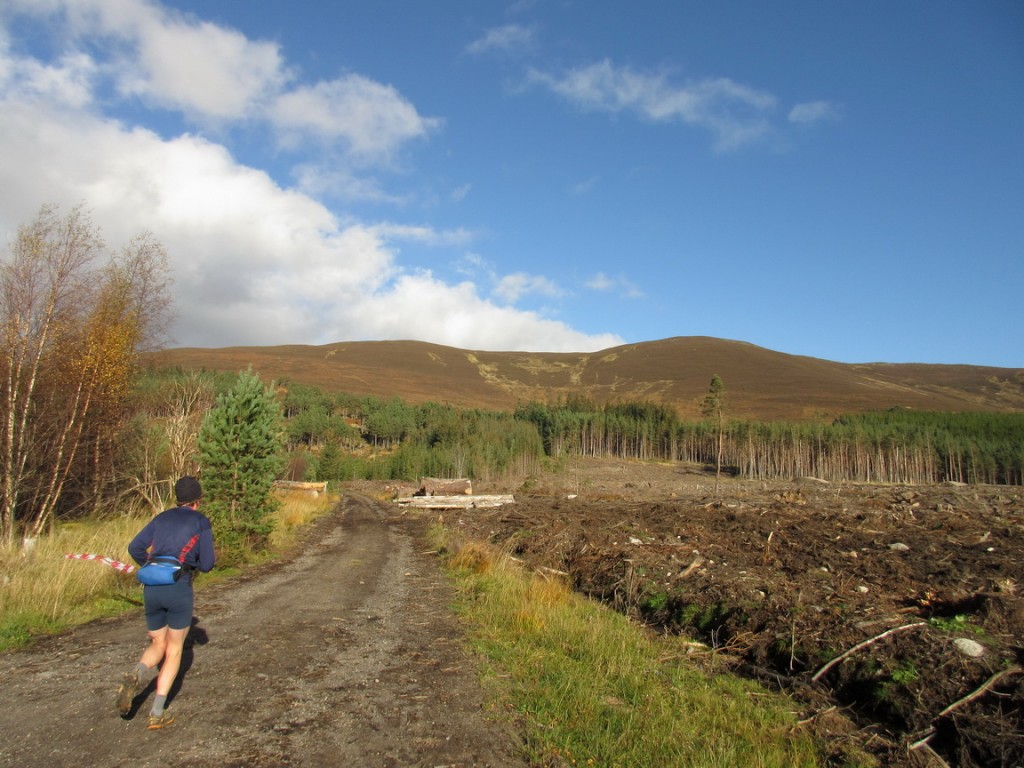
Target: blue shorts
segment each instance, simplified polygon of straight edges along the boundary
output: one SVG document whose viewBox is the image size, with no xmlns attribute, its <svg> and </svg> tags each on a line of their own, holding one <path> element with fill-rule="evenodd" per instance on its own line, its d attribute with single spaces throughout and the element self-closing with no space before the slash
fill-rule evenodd
<svg viewBox="0 0 1024 768">
<path fill-rule="evenodd" d="M 164 586 L 145 586 L 143 591 L 146 622 L 148 631 L 154 631 L 167 627 L 174 629 L 188 629 L 192 623 L 194 603 L 194 594 L 190 574 L 183 574 L 177 583 Z"/>
</svg>

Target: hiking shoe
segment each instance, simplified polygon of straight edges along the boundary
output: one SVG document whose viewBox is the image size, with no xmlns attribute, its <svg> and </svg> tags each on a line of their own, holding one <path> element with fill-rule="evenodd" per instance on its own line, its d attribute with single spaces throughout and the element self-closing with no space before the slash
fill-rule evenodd
<svg viewBox="0 0 1024 768">
<path fill-rule="evenodd" d="M 139 689 L 139 682 L 137 674 L 133 673 L 128 673 L 124 677 L 117 691 L 116 704 L 118 711 L 123 717 L 130 713 L 134 699 Z"/>
<path fill-rule="evenodd" d="M 171 725 L 174 721 L 174 716 L 166 711 L 160 715 L 149 714 L 148 721 L 147 730 L 157 730 Z"/>
</svg>

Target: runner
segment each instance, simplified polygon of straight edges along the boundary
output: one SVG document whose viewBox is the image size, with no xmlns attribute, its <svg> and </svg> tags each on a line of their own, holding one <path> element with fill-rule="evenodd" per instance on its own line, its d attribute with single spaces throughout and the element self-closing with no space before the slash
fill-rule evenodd
<svg viewBox="0 0 1024 768">
<path fill-rule="evenodd" d="M 202 495 L 200 483 L 193 476 L 182 476 L 174 486 L 178 506 L 167 510 L 154 517 L 134 538 L 128 547 L 129 554 L 140 566 L 156 557 L 175 558 L 181 565 L 177 581 L 167 585 L 144 585 L 144 606 L 150 644 L 143 653 L 135 669 L 125 675 L 117 693 L 117 708 L 122 717 L 128 715 L 145 676 L 159 664 L 155 695 L 148 720 L 148 729 L 153 730 L 169 726 L 175 717 L 166 710 L 167 698 L 179 670 L 185 639 L 192 624 L 194 597 L 192 584 L 195 571 L 209 572 L 213 567 L 215 559 L 211 523 L 197 508 Z"/>
</svg>

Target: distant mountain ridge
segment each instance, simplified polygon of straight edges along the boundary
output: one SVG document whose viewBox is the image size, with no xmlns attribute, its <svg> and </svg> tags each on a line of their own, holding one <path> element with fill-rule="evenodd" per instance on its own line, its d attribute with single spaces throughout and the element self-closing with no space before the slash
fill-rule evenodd
<svg viewBox="0 0 1024 768">
<path fill-rule="evenodd" d="M 552 402 L 567 396 L 582 396 L 601 404 L 613 401 L 651 401 L 673 406 L 682 417 L 696 417 L 712 376 L 718 373 L 725 385 L 728 399 L 727 414 L 736 418 L 813 420 L 833 418 L 839 414 L 891 408 L 908 408 L 916 410 L 1024 412 L 1024 369 L 934 364 L 846 364 L 774 351 L 743 342 L 696 336 L 628 344 L 590 353 L 493 352 L 461 349 L 419 341 L 341 342 L 317 346 L 293 345 L 263 347 L 175 348 L 153 353 L 147 358 L 153 365 L 235 372 L 250 367 L 266 380 L 289 381 L 317 386 L 325 390 L 398 398 L 411 402 L 435 401 L 465 407 L 511 411 L 518 403 L 533 400 Z"/>
</svg>

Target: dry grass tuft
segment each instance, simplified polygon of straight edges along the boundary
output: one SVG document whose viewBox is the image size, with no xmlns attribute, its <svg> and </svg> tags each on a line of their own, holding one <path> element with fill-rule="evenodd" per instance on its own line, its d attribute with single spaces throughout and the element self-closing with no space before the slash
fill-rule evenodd
<svg viewBox="0 0 1024 768">
<path fill-rule="evenodd" d="M 479 542 L 462 542 L 456 549 L 450 559 L 450 567 L 456 570 L 465 571 L 478 575 L 482 575 L 490 572 L 494 569 L 497 553 L 493 548 Z"/>
<path fill-rule="evenodd" d="M 274 515 L 274 529 L 270 537 L 271 549 L 276 550 L 285 548 L 294 542 L 300 530 L 329 512 L 337 505 L 339 498 L 338 493 L 330 493 L 314 495 L 303 490 L 276 491 L 275 496 L 281 504 Z"/>
</svg>

